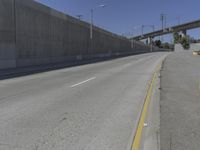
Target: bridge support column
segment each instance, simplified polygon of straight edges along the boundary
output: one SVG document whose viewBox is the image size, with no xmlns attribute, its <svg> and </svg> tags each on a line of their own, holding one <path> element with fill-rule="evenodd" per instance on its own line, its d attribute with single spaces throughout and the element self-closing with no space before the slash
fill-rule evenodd
<svg viewBox="0 0 200 150">
<path fill-rule="evenodd" d="M 152 53 L 153 49 L 153 37 L 148 37 L 148 45 L 150 46 L 150 50 Z"/>
</svg>

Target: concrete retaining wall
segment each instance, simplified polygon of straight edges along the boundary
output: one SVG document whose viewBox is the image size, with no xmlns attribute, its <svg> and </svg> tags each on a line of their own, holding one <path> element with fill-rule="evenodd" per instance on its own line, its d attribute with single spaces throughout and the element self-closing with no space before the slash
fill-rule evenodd
<svg viewBox="0 0 200 150">
<path fill-rule="evenodd" d="M 191 43 L 190 46 L 190 50 L 195 51 L 199 51 L 200 49 L 200 43 Z"/>
<path fill-rule="evenodd" d="M 184 49 L 181 44 L 175 44 L 175 51 L 178 52 L 191 51 L 196 51 L 200 50 L 200 43 L 191 43 L 190 46 L 191 47 L 187 50 Z"/>
<path fill-rule="evenodd" d="M 19 67 L 37 65 L 52 63 L 63 62 L 85 59 L 92 57 L 108 57 L 114 55 L 123 55 L 149 51 L 150 48 L 139 42 L 135 41 L 132 42 L 117 35 L 94 26 L 93 39 L 92 43 L 89 37 L 90 35 L 89 24 L 78 20 L 70 16 L 61 13 L 31 0 L 0 0 L 0 68 Z"/>
<path fill-rule="evenodd" d="M 5 68 L 16 67 L 15 50 L 15 29 L 14 10 L 14 1 L 12 0 L 0 0 L 0 68 Z"/>
</svg>

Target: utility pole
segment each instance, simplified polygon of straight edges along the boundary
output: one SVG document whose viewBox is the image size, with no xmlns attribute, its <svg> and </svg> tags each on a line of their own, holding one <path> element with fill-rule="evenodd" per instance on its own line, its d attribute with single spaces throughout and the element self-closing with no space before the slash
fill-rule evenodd
<svg viewBox="0 0 200 150">
<path fill-rule="evenodd" d="M 164 22 L 165 14 L 161 14 L 160 17 L 160 19 L 162 24 L 163 25 L 161 26 L 163 31 L 164 27 Z"/>
<path fill-rule="evenodd" d="M 162 24 L 162 29 L 164 33 L 164 23 L 166 27 L 166 14 L 161 13 L 163 14 L 160 15 L 160 19 Z M 163 40 L 163 36 L 161 36 L 161 40 L 163 43 L 164 38 Z"/>
<path fill-rule="evenodd" d="M 178 25 L 180 25 L 180 21 L 181 17 L 179 16 L 176 17 L 176 18 L 178 22 Z"/>
<path fill-rule="evenodd" d="M 142 25 L 141 30 L 142 28 L 142 35 L 141 35 L 143 38 L 144 34 L 144 27 L 151 27 L 152 28 L 152 32 L 156 31 L 155 30 L 155 26 L 153 25 Z M 149 37 L 148 40 L 150 45 L 151 51 L 152 53 L 153 49 L 153 37 Z"/>
<path fill-rule="evenodd" d="M 144 26 L 143 24 L 141 28 L 142 32 L 142 36 L 143 38 L 144 30 Z"/>
<path fill-rule="evenodd" d="M 150 40 L 151 52 L 153 52 L 153 37 L 150 37 Z M 150 28 L 151 26 L 154 33 L 155 30 L 155 26 L 154 25 L 150 25 Z"/>
</svg>

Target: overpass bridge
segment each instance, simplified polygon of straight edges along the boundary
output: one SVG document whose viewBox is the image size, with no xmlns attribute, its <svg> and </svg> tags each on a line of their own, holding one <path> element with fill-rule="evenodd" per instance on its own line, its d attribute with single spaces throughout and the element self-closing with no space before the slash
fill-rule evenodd
<svg viewBox="0 0 200 150">
<path fill-rule="evenodd" d="M 200 26 L 200 20 L 196 20 L 191 22 L 190 22 L 179 25 L 174 26 L 165 28 L 164 29 L 155 31 L 145 34 L 134 37 L 131 39 L 137 40 L 141 40 L 150 38 L 151 39 L 157 36 L 159 36 L 172 33 L 178 32 L 182 32 L 183 35 L 186 35 L 187 31 L 188 30 L 196 28 L 199 28 Z"/>
</svg>

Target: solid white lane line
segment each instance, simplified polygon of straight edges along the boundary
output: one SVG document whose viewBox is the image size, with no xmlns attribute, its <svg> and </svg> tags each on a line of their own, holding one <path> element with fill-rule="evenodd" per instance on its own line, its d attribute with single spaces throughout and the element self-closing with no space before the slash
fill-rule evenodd
<svg viewBox="0 0 200 150">
<path fill-rule="evenodd" d="M 96 77 L 92 77 L 92 78 L 85 80 L 76 84 L 70 86 L 71 88 L 74 87 L 78 86 L 85 83 L 90 81 L 96 79 Z"/>
</svg>

